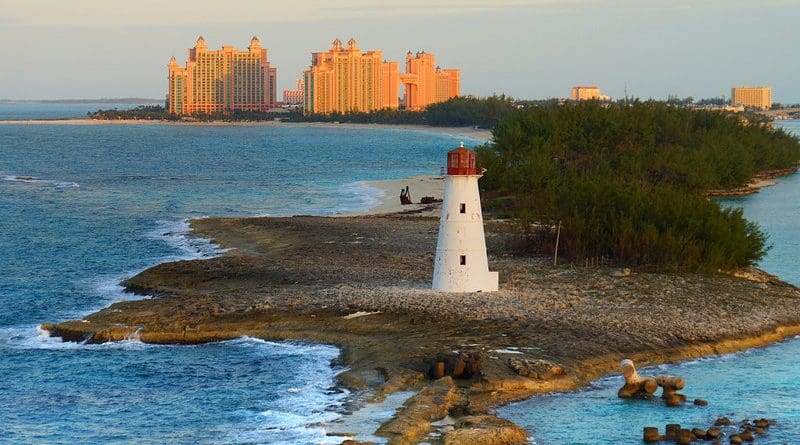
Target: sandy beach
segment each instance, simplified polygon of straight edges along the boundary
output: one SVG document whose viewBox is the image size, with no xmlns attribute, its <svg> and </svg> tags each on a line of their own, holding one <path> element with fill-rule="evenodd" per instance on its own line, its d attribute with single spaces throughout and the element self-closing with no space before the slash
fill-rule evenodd
<svg viewBox="0 0 800 445">
<path fill-rule="evenodd" d="M 343 216 L 356 216 L 377 215 L 404 212 L 414 213 L 423 216 L 438 216 L 438 203 L 432 205 L 419 203 L 422 197 L 431 197 L 440 201 L 443 197 L 444 187 L 444 176 L 419 176 L 403 179 L 375 181 L 364 181 L 363 186 L 378 190 L 376 196 L 379 204 L 369 209 Z M 408 186 L 413 204 L 403 206 L 400 201 L 400 191 Z"/>
<path fill-rule="evenodd" d="M 492 138 L 491 130 L 469 127 L 438 127 L 423 125 L 395 125 L 342 123 L 263 121 L 251 122 L 188 122 L 144 120 L 105 120 L 83 119 L 60 119 L 42 120 L 0 120 L 0 125 L 154 125 L 177 126 L 197 126 L 210 127 L 217 126 L 250 127 L 254 126 L 265 127 L 294 127 L 344 129 L 372 129 L 427 132 L 450 135 L 481 143 L 488 141 Z"/>
</svg>

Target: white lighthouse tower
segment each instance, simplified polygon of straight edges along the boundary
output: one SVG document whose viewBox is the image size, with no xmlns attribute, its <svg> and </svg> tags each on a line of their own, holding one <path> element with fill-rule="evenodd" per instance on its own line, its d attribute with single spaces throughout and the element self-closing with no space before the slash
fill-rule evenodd
<svg viewBox="0 0 800 445">
<path fill-rule="evenodd" d="M 460 147 L 448 152 L 444 194 L 441 212 L 432 286 L 434 290 L 446 292 L 490 292 L 498 290 L 498 272 L 489 272 L 478 182 L 484 170 L 478 171 L 476 164 L 476 153 L 464 147 L 462 142 Z"/>
</svg>

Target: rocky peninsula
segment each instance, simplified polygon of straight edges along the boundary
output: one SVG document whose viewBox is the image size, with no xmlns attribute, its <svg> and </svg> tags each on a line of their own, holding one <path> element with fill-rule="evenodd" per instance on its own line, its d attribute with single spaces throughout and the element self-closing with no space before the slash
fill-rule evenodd
<svg viewBox="0 0 800 445">
<path fill-rule="evenodd" d="M 485 223 L 491 268 L 501 273 L 500 293 L 439 294 L 429 290 L 438 225 L 430 207 L 413 212 L 350 217 L 210 218 L 191 221 L 192 236 L 208 238 L 230 250 L 217 258 L 161 263 L 124 282 L 129 291 L 153 298 L 120 302 L 80 320 L 42 326 L 53 335 L 74 341 L 105 342 L 135 337 L 149 343 L 196 343 L 229 339 L 246 335 L 265 339 L 322 342 L 340 346 L 347 371 L 339 375 L 341 383 L 376 400 L 396 391 L 412 389 L 417 392 L 376 432 L 392 444 L 408 444 L 426 440 L 435 443 L 510 444 L 524 442 L 527 435 L 521 428 L 492 414 L 492 408 L 539 393 L 578 388 L 601 375 L 618 370 L 619 359 L 631 358 L 641 365 L 664 363 L 763 345 L 800 332 L 800 290 L 754 268 L 732 275 L 633 273 L 608 266 L 553 265 L 552 258 L 516 257 L 507 246 L 513 229 L 506 221 L 490 220 Z M 453 422 L 436 422 L 446 416 Z"/>
</svg>

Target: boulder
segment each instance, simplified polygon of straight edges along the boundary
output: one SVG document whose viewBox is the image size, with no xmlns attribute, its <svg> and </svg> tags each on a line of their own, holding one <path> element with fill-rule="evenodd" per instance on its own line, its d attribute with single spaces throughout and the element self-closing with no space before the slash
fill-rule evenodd
<svg viewBox="0 0 800 445">
<path fill-rule="evenodd" d="M 696 439 L 706 439 L 707 437 L 707 431 L 699 428 L 694 428 L 690 431 Z"/>
<path fill-rule="evenodd" d="M 677 436 L 677 432 L 681 429 L 681 425 L 679 424 L 667 424 L 665 428 L 665 436 L 666 440 L 676 440 Z"/>
<path fill-rule="evenodd" d="M 507 363 L 510 368 L 519 375 L 536 379 L 547 380 L 565 373 L 564 369 L 560 364 L 545 360 L 533 360 L 513 357 L 508 359 Z"/>
<path fill-rule="evenodd" d="M 444 355 L 438 356 L 432 363 L 428 371 L 429 377 L 434 380 L 447 376 L 455 378 L 466 379 L 478 375 L 482 372 L 483 366 L 481 362 L 485 359 L 485 354 L 481 352 L 473 352 L 469 353 L 463 353 Z"/>
<path fill-rule="evenodd" d="M 748 442 L 753 442 L 754 440 L 754 436 L 751 431 L 747 430 L 743 431 L 738 435 L 742 438 L 743 441 Z"/>
<path fill-rule="evenodd" d="M 717 419 L 716 420 L 714 424 L 716 426 L 727 426 L 732 425 L 732 423 L 730 419 L 726 417 L 721 417 Z"/>
<path fill-rule="evenodd" d="M 661 436 L 657 427 L 643 427 L 643 441 L 652 443 L 653 442 L 657 442 L 661 441 L 663 437 Z"/>
<path fill-rule="evenodd" d="M 711 427 L 713 428 L 709 428 L 706 432 L 706 437 L 709 439 L 715 439 L 720 437 L 722 433 L 721 429 L 717 427 Z"/>
<path fill-rule="evenodd" d="M 443 441 L 444 445 L 459 445 L 463 444 L 482 445 L 519 445 L 527 443 L 527 432 L 516 424 L 493 415 L 476 415 L 459 418 L 454 425 L 454 429 L 445 433 Z"/>
<path fill-rule="evenodd" d="M 694 438 L 691 431 L 688 429 L 681 428 L 683 429 L 678 430 L 676 437 L 676 442 L 681 445 L 687 445 L 691 444 L 691 443 Z"/>
</svg>

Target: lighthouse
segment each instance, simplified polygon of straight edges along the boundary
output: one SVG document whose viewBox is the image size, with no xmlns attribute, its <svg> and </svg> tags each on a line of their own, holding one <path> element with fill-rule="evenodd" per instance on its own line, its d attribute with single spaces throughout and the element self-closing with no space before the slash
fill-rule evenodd
<svg viewBox="0 0 800 445">
<path fill-rule="evenodd" d="M 432 289 L 444 292 L 490 292 L 498 290 L 498 272 L 489 272 L 478 183 L 483 171 L 477 169 L 475 152 L 464 147 L 462 142 L 460 147 L 447 152 L 447 169 L 435 259 Z"/>
</svg>

